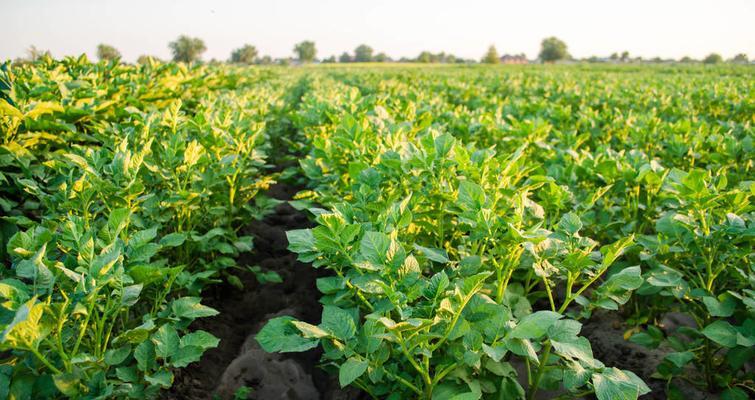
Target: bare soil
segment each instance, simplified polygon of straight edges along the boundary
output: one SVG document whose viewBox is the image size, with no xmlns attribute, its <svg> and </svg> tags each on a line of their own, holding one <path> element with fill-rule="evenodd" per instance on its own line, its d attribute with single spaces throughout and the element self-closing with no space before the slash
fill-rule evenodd
<svg viewBox="0 0 755 400">
<path fill-rule="evenodd" d="M 311 323 L 319 323 L 322 308 L 318 301 L 320 296 L 315 283 L 317 278 L 325 273 L 297 261 L 295 255 L 287 250 L 286 230 L 312 227 L 307 216 L 284 202 L 277 206 L 274 213 L 262 220 L 251 223 L 244 233 L 255 237 L 253 253 L 242 256 L 238 261 L 241 266 L 260 266 L 264 271 L 276 271 L 282 278 L 282 283 L 259 284 L 251 272 L 244 272 L 239 277 L 244 285 L 243 291 L 225 283 L 214 286 L 203 293 L 204 303 L 220 311 L 217 316 L 196 321 L 190 328 L 209 331 L 220 339 L 219 346 L 206 352 L 199 362 L 177 371 L 174 386 L 163 394 L 164 399 L 230 399 L 242 385 L 253 388 L 248 399 L 343 400 L 358 397 L 357 392 L 340 389 L 336 380 L 317 367 L 321 352 L 317 349 L 301 353 L 269 354 L 258 347 L 253 337 L 270 318 L 281 315 L 291 315 Z M 266 195 L 281 200 L 289 200 L 298 189 L 285 184 L 275 184 Z"/>
</svg>

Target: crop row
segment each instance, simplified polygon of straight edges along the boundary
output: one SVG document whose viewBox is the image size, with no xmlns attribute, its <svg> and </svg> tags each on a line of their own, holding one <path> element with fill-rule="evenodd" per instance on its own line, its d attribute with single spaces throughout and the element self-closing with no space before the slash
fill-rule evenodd
<svg viewBox="0 0 755 400">
<path fill-rule="evenodd" d="M 266 121 L 284 91 L 271 73 L 152 64 L 135 67 L 69 58 L 58 62 L 47 59 L 38 64 L 3 70 L 4 88 L 0 102 L 0 234 L 2 267 L 0 285 L 2 331 L 0 338 L 4 361 L 0 367 L 0 397 L 17 399 L 66 397 L 79 398 L 151 398 L 173 383 L 173 370 L 197 361 L 205 350 L 216 346 L 219 340 L 206 331 L 187 331 L 191 321 L 218 313 L 200 303 L 204 286 L 222 279 L 238 284 L 235 256 L 253 248 L 252 237 L 239 235 L 239 228 L 264 214 L 275 203 L 257 194 L 271 185 L 274 177 L 266 172 Z"/>
<path fill-rule="evenodd" d="M 484 68 L 337 68 L 267 69 L 151 63 L 136 66 L 43 58 L 37 63 L 0 70 L 0 351 L 0 398 L 153 398 L 173 383 L 173 372 L 197 360 L 219 340 L 207 332 L 188 329 L 193 320 L 218 313 L 200 302 L 203 288 L 223 280 L 242 289 L 236 257 L 253 249 L 253 238 L 239 234 L 242 227 L 266 214 L 277 203 L 260 193 L 282 178 L 308 187 L 291 204 L 310 213 L 317 227 L 288 232 L 289 247 L 301 260 L 330 272 L 317 281 L 324 309 L 319 325 L 284 317 L 271 320 L 256 338 L 267 351 L 302 351 L 322 346 L 322 366 L 375 398 L 470 399 L 576 398 L 633 399 L 650 391 L 648 378 L 597 360 L 589 340 L 580 334 L 583 323 L 599 313 L 621 313 L 629 341 L 664 350 L 655 378 L 664 381 L 668 397 L 679 398 L 685 385 L 739 400 L 755 392 L 751 365 L 755 350 L 755 270 L 753 264 L 753 89 L 747 68 L 546 67 L 532 70 Z M 674 330 L 662 324 L 669 312 L 684 315 L 693 322 Z M 272 174 L 271 159 L 282 166 L 297 158 L 298 165 Z M 274 274 L 254 269 L 264 281 L 276 280 Z"/>
<path fill-rule="evenodd" d="M 746 398 L 753 390 L 753 374 L 747 366 L 755 352 L 755 271 L 752 266 L 753 218 L 751 83 L 736 76 L 709 74 L 664 75 L 652 70 L 549 70 L 501 73 L 495 70 L 461 69 L 427 71 L 354 69 L 324 72 L 301 83 L 309 88 L 292 119 L 300 135 L 292 145 L 308 156 L 299 163 L 312 191 L 300 193 L 301 207 L 308 207 L 317 222 L 316 228 L 288 232 L 290 247 L 302 260 L 333 271 L 335 276 L 318 280 L 324 309 L 319 326 L 285 317 L 272 320 L 256 339 L 269 351 L 301 351 L 319 345 L 324 349 L 323 364 L 339 376 L 341 383 L 356 385 L 374 397 L 439 399 L 534 398 L 539 390 L 551 390 L 550 397 L 575 398 L 593 393 L 600 399 L 634 399 L 650 390 L 636 374 L 607 366 L 594 358 L 590 342 L 579 335 L 581 322 L 600 310 L 624 312 L 632 342 L 667 349 L 655 377 L 666 381 L 668 396 L 680 396 L 679 385 L 693 385 L 734 398 Z M 682 312 L 695 322 L 671 332 L 658 325 L 667 312 Z"/>
</svg>

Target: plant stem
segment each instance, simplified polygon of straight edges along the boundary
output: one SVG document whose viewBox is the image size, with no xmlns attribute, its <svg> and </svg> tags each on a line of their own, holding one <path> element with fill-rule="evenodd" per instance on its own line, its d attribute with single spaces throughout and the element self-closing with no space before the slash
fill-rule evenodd
<svg viewBox="0 0 755 400">
<path fill-rule="evenodd" d="M 540 381 L 545 370 L 547 361 L 552 347 L 550 340 L 545 347 L 539 363 L 538 370 L 536 374 L 533 382 L 531 386 L 531 390 L 527 398 L 529 400 L 533 400 L 538 388 Z"/>
<path fill-rule="evenodd" d="M 33 354 L 50 370 L 54 373 L 57 374 L 61 374 L 62 372 L 50 363 L 37 349 L 32 346 L 28 346 L 28 350 Z"/>
</svg>

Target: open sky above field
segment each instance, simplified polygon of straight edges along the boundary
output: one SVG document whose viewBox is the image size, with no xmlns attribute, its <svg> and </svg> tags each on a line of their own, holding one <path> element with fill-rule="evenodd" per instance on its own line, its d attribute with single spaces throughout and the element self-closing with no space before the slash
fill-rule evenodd
<svg viewBox="0 0 755 400">
<path fill-rule="evenodd" d="M 395 58 L 414 57 L 423 50 L 449 52 L 465 58 L 480 58 L 490 44 L 496 45 L 500 53 L 524 53 L 531 58 L 536 57 L 541 39 L 554 35 L 564 40 L 574 57 L 607 56 L 613 52 L 629 51 L 632 56 L 674 58 L 685 56 L 699 58 L 716 51 L 727 59 L 740 52 L 755 56 L 755 0 L 617 0 L 613 1 L 587 0 L 563 1 L 556 0 L 510 1 L 395 0 L 375 1 L 343 0 L 208 1 L 188 0 L 179 1 L 145 0 L 116 1 L 108 0 L 0 0 L 0 38 L 0 60 L 24 56 L 30 44 L 59 56 L 86 53 L 93 56 L 98 43 L 111 44 L 120 50 L 126 60 L 132 61 L 143 54 L 169 58 L 168 42 L 183 34 L 200 37 L 208 45 L 203 59 L 227 59 L 232 49 L 251 42 L 264 56 L 289 57 L 295 43 L 307 39 L 315 41 L 320 58 L 351 51 L 362 42 Z"/>
</svg>

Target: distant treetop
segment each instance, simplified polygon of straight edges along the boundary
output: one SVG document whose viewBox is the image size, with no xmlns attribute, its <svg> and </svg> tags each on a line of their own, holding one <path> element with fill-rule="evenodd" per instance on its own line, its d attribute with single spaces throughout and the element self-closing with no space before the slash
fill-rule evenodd
<svg viewBox="0 0 755 400">
<path fill-rule="evenodd" d="M 179 38 L 174 41 L 169 43 L 169 46 L 173 54 L 173 60 L 177 62 L 184 62 L 188 63 L 196 61 L 200 59 L 201 55 L 206 49 L 204 42 L 198 38 L 192 38 L 182 34 Z"/>
</svg>

